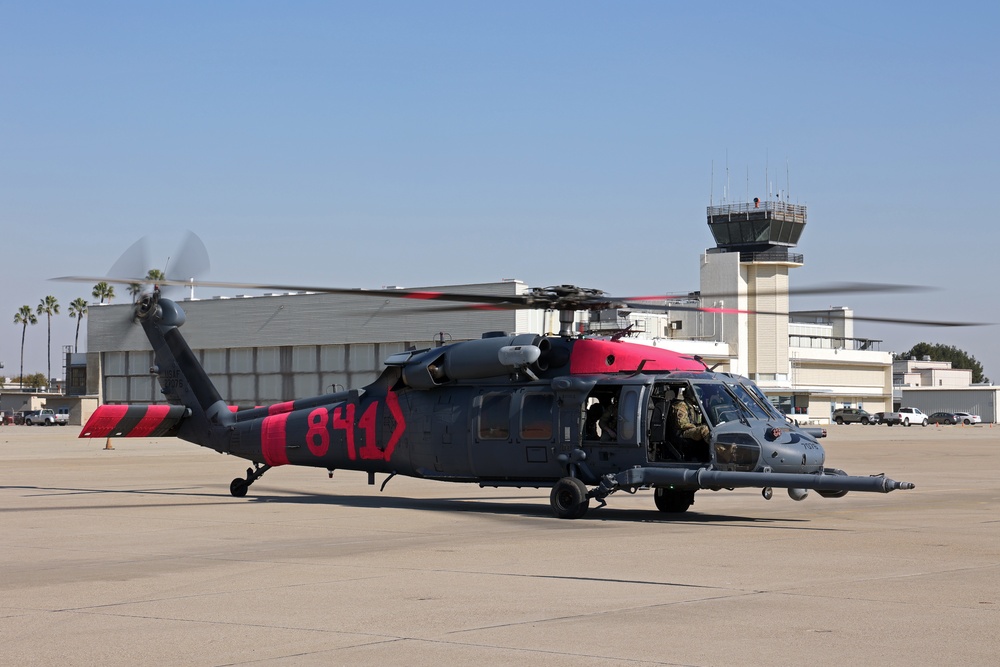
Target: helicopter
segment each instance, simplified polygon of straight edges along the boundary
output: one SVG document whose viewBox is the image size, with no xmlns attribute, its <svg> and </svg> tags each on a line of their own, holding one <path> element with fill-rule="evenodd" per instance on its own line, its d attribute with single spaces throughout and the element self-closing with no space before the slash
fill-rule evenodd
<svg viewBox="0 0 1000 667">
<path fill-rule="evenodd" d="M 166 403 L 98 406 L 79 437 L 175 437 L 252 462 L 245 475 L 231 480 L 230 495 L 244 498 L 252 484 L 272 468 L 293 465 L 367 473 L 369 485 L 385 473 L 382 490 L 395 475 L 492 487 L 548 488 L 552 514 L 561 519 L 583 518 L 593 500 L 602 507 L 615 492 L 651 491 L 657 511 L 675 515 L 689 510 L 699 490 L 757 488 L 770 500 L 774 488 L 786 488 L 791 499 L 803 500 L 811 489 L 824 498 L 839 498 L 851 491 L 884 493 L 914 488 L 914 484 L 877 475 L 856 477 L 826 465 L 822 429 L 799 426 L 777 410 L 752 380 L 732 373 L 712 371 L 700 358 L 621 339 L 580 334 L 572 329 L 576 311 L 636 306 L 651 297 L 613 298 L 600 291 L 568 285 L 533 289 L 522 295 L 495 296 L 409 290 L 368 290 L 198 282 L 213 287 L 253 287 L 456 302 L 439 309 L 542 309 L 559 311 L 558 335 L 489 333 L 478 339 L 393 354 L 385 359 L 382 374 L 365 387 L 238 410 L 224 400 L 180 332 L 187 317 L 178 303 L 162 295 L 161 286 L 191 284 L 162 279 L 135 302 L 131 318 L 141 326 L 154 352 L 153 373 Z M 680 431 L 677 416 L 681 402 L 699 419 L 700 440 Z M 719 310 L 674 304 L 673 309 Z"/>
</svg>

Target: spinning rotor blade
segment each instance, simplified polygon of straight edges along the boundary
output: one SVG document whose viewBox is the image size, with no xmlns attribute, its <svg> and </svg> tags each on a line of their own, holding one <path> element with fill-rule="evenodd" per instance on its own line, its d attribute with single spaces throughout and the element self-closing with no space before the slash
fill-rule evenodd
<svg viewBox="0 0 1000 667">
<path fill-rule="evenodd" d="M 207 248 L 198 236 L 189 230 L 177 251 L 171 256 L 166 258 L 166 264 L 162 271 L 165 276 L 175 276 L 152 281 L 147 277 L 150 270 L 161 270 L 153 266 L 149 257 L 149 237 L 143 237 L 131 245 L 114 263 L 106 276 L 67 276 L 50 279 L 55 281 L 68 282 L 104 282 L 116 284 L 141 285 L 148 285 L 153 282 L 161 286 L 176 286 L 207 285 L 208 283 L 197 282 L 197 278 L 206 274 L 211 269 Z"/>
<path fill-rule="evenodd" d="M 185 285 L 190 285 L 200 276 L 206 275 L 210 270 L 210 262 L 207 248 L 199 237 L 189 230 L 178 250 L 168 263 L 164 272 L 166 276 L 179 280 L 183 280 Z"/>
<path fill-rule="evenodd" d="M 535 309 L 564 311 L 587 311 L 623 308 L 656 312 L 680 311 L 788 316 L 787 312 L 759 311 L 713 306 L 682 305 L 675 302 L 685 300 L 703 301 L 738 297 L 738 293 L 698 293 L 619 297 L 609 296 L 604 291 L 567 285 L 533 288 L 523 294 L 497 295 L 399 288 L 383 289 L 343 288 L 286 284 L 226 282 L 176 279 L 177 274 L 172 270 L 173 277 L 157 282 L 160 286 L 181 285 L 243 290 L 271 290 L 281 292 L 309 292 L 353 296 L 452 302 L 466 305 L 448 305 L 414 308 L 413 313 Z M 929 287 L 881 283 L 840 282 L 787 289 L 786 295 L 856 294 L 915 292 L 937 289 Z M 853 315 L 853 319 L 859 321 L 927 326 L 980 326 L 988 323 L 942 321 Z M 197 237 L 192 234 L 200 249 L 194 255 L 204 255 L 207 270 L 207 252 Z M 114 278 L 118 282 L 149 282 L 142 278 Z M 65 277 L 54 280 L 89 281 L 96 279 L 85 277 Z M 800 311 L 804 314 L 824 311 Z"/>
<path fill-rule="evenodd" d="M 787 289 L 782 293 L 789 296 L 818 295 L 855 294 L 911 293 L 934 290 L 940 288 L 921 286 L 881 283 L 869 283 L 841 282 L 800 287 Z M 633 302 L 639 301 L 676 300 L 683 300 L 699 298 L 706 300 L 714 299 L 735 298 L 742 295 L 736 292 L 693 292 L 685 294 L 676 294 L 624 297 L 619 300 Z M 753 292 L 747 291 L 744 296 L 753 296 Z"/>
<path fill-rule="evenodd" d="M 706 306 L 704 307 L 674 304 L 652 304 L 635 301 L 609 299 L 600 303 L 600 308 L 588 308 L 583 304 L 573 310 L 603 309 L 618 308 L 657 312 L 701 312 L 710 313 L 784 316 L 795 315 L 825 315 L 828 311 L 792 311 L 788 312 L 768 311 Z M 445 305 L 396 310 L 397 313 L 440 313 L 473 312 L 530 309 L 542 307 L 535 305 L 525 305 L 518 303 L 472 303 L 461 305 Z M 852 315 L 853 320 L 867 322 L 923 326 L 950 327 L 986 326 L 992 324 L 985 322 L 961 322 Z"/>
<path fill-rule="evenodd" d="M 148 237 L 142 237 L 134 243 L 119 257 L 108 271 L 107 276 L 100 278 L 97 282 L 142 282 L 129 279 L 132 276 L 145 275 L 149 268 Z"/>
<path fill-rule="evenodd" d="M 673 310 L 677 311 L 700 312 L 730 314 L 743 314 L 781 316 L 798 315 L 826 315 L 828 311 L 818 310 L 781 312 L 775 311 L 763 311 L 718 307 L 674 306 L 658 306 L 652 308 L 664 312 Z M 860 315 L 852 315 L 851 320 L 892 324 L 900 324 L 924 326 L 950 327 L 987 326 L 991 323 L 981 322 L 959 322 L 866 316 Z M 651 309 L 647 305 L 642 308 Z"/>
</svg>

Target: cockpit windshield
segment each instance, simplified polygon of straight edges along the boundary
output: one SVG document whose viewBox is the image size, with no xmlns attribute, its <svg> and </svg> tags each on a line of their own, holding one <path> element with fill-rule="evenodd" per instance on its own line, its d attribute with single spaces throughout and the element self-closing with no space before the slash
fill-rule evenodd
<svg viewBox="0 0 1000 667">
<path fill-rule="evenodd" d="M 769 412 L 772 417 L 778 419 L 785 419 L 785 416 L 778 409 L 768 398 L 756 384 L 748 380 L 744 379 L 740 384 L 757 398 L 760 405 Z"/>
<path fill-rule="evenodd" d="M 742 383 L 727 383 L 729 387 L 753 414 L 754 418 L 761 419 L 773 419 L 775 416 L 769 403 L 765 398 L 762 402 L 755 392 Z"/>
</svg>

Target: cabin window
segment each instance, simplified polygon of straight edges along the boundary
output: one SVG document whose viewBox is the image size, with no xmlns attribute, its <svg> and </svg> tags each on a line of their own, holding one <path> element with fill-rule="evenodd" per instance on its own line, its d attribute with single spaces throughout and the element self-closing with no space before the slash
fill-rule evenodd
<svg viewBox="0 0 1000 667">
<path fill-rule="evenodd" d="M 553 419 L 552 415 L 554 402 L 554 395 L 545 393 L 529 393 L 524 396 L 521 417 L 521 439 L 550 440 L 553 435 Z"/>
<path fill-rule="evenodd" d="M 750 435 L 741 433 L 724 433 L 719 435 L 714 446 L 714 454 L 717 467 L 722 470 L 743 471 L 752 471 L 756 469 L 760 456 L 760 446 Z"/>
<path fill-rule="evenodd" d="M 491 393 L 483 396 L 481 400 L 479 422 L 478 437 L 483 440 L 507 440 L 510 436 L 510 426 L 509 422 L 510 410 L 510 394 L 504 393 Z"/>
<path fill-rule="evenodd" d="M 635 435 L 636 429 L 638 410 L 638 401 L 639 395 L 637 390 L 633 389 L 628 389 L 623 392 L 620 411 L 620 439 L 624 441 L 632 441 Z"/>
</svg>

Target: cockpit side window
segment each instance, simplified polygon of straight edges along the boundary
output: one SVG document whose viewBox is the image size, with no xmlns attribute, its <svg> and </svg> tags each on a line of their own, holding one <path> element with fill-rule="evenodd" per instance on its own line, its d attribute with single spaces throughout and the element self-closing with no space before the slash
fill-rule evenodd
<svg viewBox="0 0 1000 667">
<path fill-rule="evenodd" d="M 737 402 L 722 384 L 705 383 L 696 386 L 695 391 L 704 407 L 706 416 L 711 425 L 716 425 L 730 421 L 740 420 L 741 410 Z"/>
</svg>

